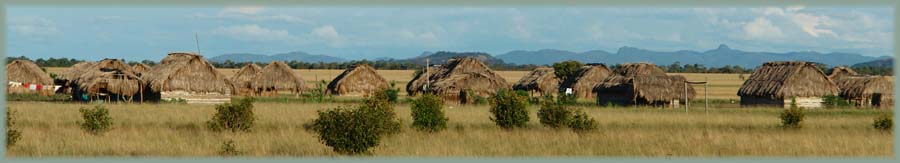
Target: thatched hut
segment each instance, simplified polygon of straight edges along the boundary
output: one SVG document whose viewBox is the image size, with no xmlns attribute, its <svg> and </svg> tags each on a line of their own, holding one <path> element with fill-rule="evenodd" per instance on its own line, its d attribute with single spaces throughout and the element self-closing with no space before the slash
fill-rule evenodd
<svg viewBox="0 0 900 163">
<path fill-rule="evenodd" d="M 56 76 L 54 80 L 54 84 L 61 86 L 55 93 L 59 93 L 72 94 L 72 88 L 74 84 L 74 80 L 95 64 L 95 62 L 86 61 L 84 62 L 80 62 L 75 64 Z"/>
<path fill-rule="evenodd" d="M 37 93 L 45 95 L 53 94 L 53 90 L 44 88 L 44 86 L 51 86 L 54 84 L 54 80 L 37 65 L 31 61 L 23 60 L 14 60 L 7 65 L 7 81 L 8 85 L 7 89 L 7 93 Z M 42 89 L 36 89 L 40 87 Z"/>
<path fill-rule="evenodd" d="M 72 97 L 74 100 L 87 101 L 99 100 L 112 101 L 131 101 L 136 100 L 143 101 L 144 82 L 134 71 L 131 66 L 127 65 L 124 61 L 116 59 L 104 59 L 81 71 L 82 74 L 75 78 L 72 85 Z M 135 99 L 136 95 L 139 98 Z"/>
<path fill-rule="evenodd" d="M 431 82 L 431 77 L 435 75 L 437 71 L 438 73 L 443 68 L 439 65 L 435 65 L 433 66 L 429 66 L 426 71 L 416 71 L 412 80 L 409 81 L 406 87 L 407 94 L 410 96 L 414 96 L 424 92 L 429 89 L 426 88 L 426 84 Z"/>
<path fill-rule="evenodd" d="M 623 105 L 632 105 L 677 106 L 681 103 L 685 102 L 685 97 L 689 100 L 695 98 L 695 91 L 691 85 L 685 86 L 686 78 L 679 75 L 668 76 L 660 69 L 653 64 L 645 63 L 631 63 L 621 65 L 615 70 L 611 76 L 600 82 L 593 90 L 597 97 L 597 102 L 602 105 L 608 104 Z"/>
<path fill-rule="evenodd" d="M 242 96 L 251 95 L 257 94 L 251 86 L 253 79 L 257 77 L 261 73 L 261 68 L 255 64 L 251 63 L 244 66 L 233 75 L 230 79 L 234 85 L 236 90 L 234 95 L 244 95 Z"/>
<path fill-rule="evenodd" d="M 579 71 L 577 77 L 572 79 L 569 81 L 565 81 L 562 85 L 562 91 L 567 88 L 571 88 L 574 94 L 577 98 L 588 99 L 592 99 L 595 97 L 595 93 L 592 91 L 597 84 L 601 82 L 612 74 L 612 72 L 606 65 L 602 64 L 595 64 L 593 65 L 587 65 L 582 67 Z"/>
<path fill-rule="evenodd" d="M 345 96 L 360 96 L 370 94 L 380 90 L 389 88 L 390 86 L 386 79 L 379 75 L 374 68 L 366 64 L 358 64 L 346 70 L 330 82 L 327 86 L 327 93 Z"/>
<path fill-rule="evenodd" d="M 755 71 L 743 84 L 739 89 L 737 95 L 741 97 L 741 106 L 758 105 L 763 105 L 790 106 L 791 100 L 796 99 L 798 107 L 814 108 L 821 107 L 823 101 L 822 97 L 829 95 L 836 95 L 840 92 L 838 88 L 814 63 L 795 61 L 783 61 L 779 62 L 768 62 L 759 67 Z"/>
<path fill-rule="evenodd" d="M 428 91 L 444 98 L 445 100 L 463 103 L 470 103 L 475 101 L 473 96 L 486 97 L 492 96 L 500 89 L 510 89 L 510 86 L 503 77 L 496 73 L 479 60 L 471 57 L 465 57 L 461 58 L 450 59 L 446 65 L 430 77 L 430 87 Z"/>
<path fill-rule="evenodd" d="M 846 77 L 842 77 L 835 80 L 836 85 L 841 89 L 839 94 L 842 98 L 864 107 L 872 107 L 891 108 L 893 105 L 893 83 L 888 77 L 882 76 L 850 76 Z"/>
<path fill-rule="evenodd" d="M 306 90 L 306 85 L 304 80 L 300 76 L 293 72 L 293 69 L 285 63 L 281 61 L 273 61 L 262 69 L 259 75 L 252 79 L 251 87 L 262 95 L 269 95 L 267 96 L 276 95 L 280 91 L 289 91 L 294 94 L 298 94 L 305 90 Z"/>
<path fill-rule="evenodd" d="M 179 99 L 183 99 L 190 103 L 222 103 L 230 101 L 230 96 L 235 89 L 230 80 L 224 75 L 216 70 L 214 66 L 201 56 L 193 53 L 171 53 L 161 61 L 159 65 L 154 66 L 146 73 L 142 77 L 148 84 L 149 88 L 152 90 L 152 94 L 146 98 L 156 98 L 166 100 Z"/>
<path fill-rule="evenodd" d="M 559 90 L 559 79 L 555 76 L 555 71 L 552 67 L 542 66 L 535 69 L 528 74 L 521 78 L 517 83 L 513 85 L 513 89 L 520 90 L 525 90 L 531 92 L 532 95 L 537 95 L 541 96 L 546 95 L 555 95 Z"/>
<path fill-rule="evenodd" d="M 135 64 L 132 68 L 133 72 L 137 75 L 140 76 L 144 73 L 150 70 L 151 68 L 151 67 L 147 65 L 142 63 L 137 63 L 139 64 Z"/>
<path fill-rule="evenodd" d="M 859 76 L 859 74 L 853 70 L 847 67 L 840 66 L 838 67 L 834 67 L 831 72 L 831 74 L 827 77 L 832 80 L 836 80 L 844 77 Z"/>
</svg>

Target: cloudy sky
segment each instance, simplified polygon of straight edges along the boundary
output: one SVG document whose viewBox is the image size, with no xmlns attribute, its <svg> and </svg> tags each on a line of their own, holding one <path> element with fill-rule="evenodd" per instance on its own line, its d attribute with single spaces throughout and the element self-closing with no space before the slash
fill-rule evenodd
<svg viewBox="0 0 900 163">
<path fill-rule="evenodd" d="M 580 52 L 591 50 L 605 50 L 614 53 L 619 47 L 630 46 L 662 51 L 685 50 L 705 51 L 716 48 L 720 44 L 728 44 L 731 48 L 752 51 L 786 52 L 794 51 L 845 52 L 858 53 L 869 56 L 888 56 L 892 54 L 893 9 L 873 7 L 849 8 L 786 7 L 750 8 L 452 8 L 355 8 L 343 7 L 287 8 L 254 6 L 197 8 L 193 7 L 107 7 L 99 8 L 77 7 L 43 7 L 7 6 L 7 55 L 35 58 L 64 57 L 83 59 L 122 58 L 129 60 L 159 60 L 169 52 L 180 51 L 196 51 L 195 34 L 199 36 L 200 51 L 207 57 L 228 53 L 249 53 L 270 54 L 297 51 L 354 59 L 387 57 L 404 58 L 416 56 L 425 51 L 480 51 L 498 55 L 513 50 L 559 49 Z"/>
</svg>

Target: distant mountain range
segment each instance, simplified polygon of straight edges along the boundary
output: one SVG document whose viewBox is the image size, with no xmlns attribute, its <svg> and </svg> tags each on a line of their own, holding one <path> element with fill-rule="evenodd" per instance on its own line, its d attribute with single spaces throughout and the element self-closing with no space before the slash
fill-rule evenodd
<svg viewBox="0 0 900 163">
<path fill-rule="evenodd" d="M 893 65 L 893 58 L 888 57 L 884 57 L 876 60 L 867 62 L 859 63 L 852 65 L 851 67 L 855 68 L 860 67 L 892 67 Z"/>
<path fill-rule="evenodd" d="M 611 53 L 600 50 L 595 50 L 579 53 L 568 51 L 551 49 L 547 49 L 534 51 L 526 51 L 518 50 L 495 56 L 508 63 L 525 64 L 550 64 L 561 61 L 570 60 L 576 60 L 587 63 L 595 62 L 600 63 L 613 64 L 631 62 L 648 62 L 660 65 L 666 65 L 678 62 L 682 64 L 702 64 L 708 66 L 712 66 L 737 65 L 750 68 L 755 67 L 769 61 L 780 61 L 799 60 L 823 63 L 833 66 L 838 65 L 852 65 L 857 63 L 875 60 L 877 58 L 853 53 L 822 53 L 811 51 L 782 53 L 760 52 L 749 52 L 729 48 L 727 45 L 722 44 L 718 48 L 703 52 L 692 51 L 688 50 L 672 51 L 655 51 L 626 46 L 618 49 L 617 53 Z"/>
<path fill-rule="evenodd" d="M 294 51 L 294 52 L 274 54 L 275 55 L 269 55 L 246 53 L 239 53 L 225 54 L 209 58 L 210 61 L 222 63 L 228 60 L 235 62 L 261 62 L 265 63 L 277 60 L 284 61 L 294 61 L 292 60 L 307 62 L 344 62 L 349 60 L 341 58 L 331 56 L 323 55 L 314 55 L 299 51 Z"/>
<path fill-rule="evenodd" d="M 822 53 L 811 51 L 779 53 L 765 52 L 751 52 L 734 49 L 722 44 L 717 49 L 701 52 L 688 50 L 670 51 L 656 51 L 627 46 L 619 48 L 615 54 L 601 50 L 593 50 L 580 53 L 562 50 L 548 49 L 533 51 L 517 50 L 494 56 L 481 52 L 449 52 L 445 51 L 433 52 L 424 52 L 415 57 L 404 59 L 398 59 L 383 57 L 375 59 L 380 60 L 406 61 L 424 64 L 427 57 L 431 63 L 438 64 L 444 63 L 452 57 L 465 56 L 474 57 L 488 64 L 501 64 L 505 63 L 547 65 L 557 62 L 568 60 L 575 60 L 585 63 L 604 63 L 609 65 L 632 62 L 648 62 L 660 65 L 667 65 L 677 62 L 681 64 L 700 64 L 708 66 L 717 67 L 728 65 L 737 65 L 748 68 L 753 68 L 769 61 L 786 61 L 797 60 L 823 63 L 830 66 L 849 65 L 859 65 L 892 66 L 893 62 L 892 57 L 873 57 L 852 53 Z M 224 62 L 228 60 L 235 62 L 269 62 L 275 60 L 290 61 L 294 60 L 306 62 L 344 62 L 350 60 L 326 55 L 316 55 L 297 51 L 293 52 L 270 55 L 243 53 L 222 54 L 209 59 L 214 62 Z"/>
</svg>

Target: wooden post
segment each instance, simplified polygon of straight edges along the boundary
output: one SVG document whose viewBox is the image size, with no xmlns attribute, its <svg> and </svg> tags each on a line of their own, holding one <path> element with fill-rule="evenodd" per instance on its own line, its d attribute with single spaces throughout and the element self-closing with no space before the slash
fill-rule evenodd
<svg viewBox="0 0 900 163">
<path fill-rule="evenodd" d="M 709 78 L 705 77 L 704 84 L 704 93 L 705 107 L 705 111 L 708 116 L 708 105 L 709 107 L 708 98 L 708 79 Z"/>
<path fill-rule="evenodd" d="M 685 112 L 688 112 L 690 103 L 688 101 L 687 92 L 687 88 L 688 84 L 686 80 L 683 84 L 684 88 L 683 97 L 684 97 L 685 107 Z"/>
</svg>

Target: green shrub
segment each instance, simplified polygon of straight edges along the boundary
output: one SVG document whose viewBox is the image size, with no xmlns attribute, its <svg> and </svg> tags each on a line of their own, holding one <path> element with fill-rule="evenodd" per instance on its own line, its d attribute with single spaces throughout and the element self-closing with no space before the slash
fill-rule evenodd
<svg viewBox="0 0 900 163">
<path fill-rule="evenodd" d="M 233 140 L 228 140 L 223 142 L 221 147 L 220 148 L 219 154 L 222 156 L 226 156 L 226 157 L 230 156 L 234 156 L 242 154 L 242 152 L 238 151 L 235 146 Z"/>
<path fill-rule="evenodd" d="M 252 98 L 242 98 L 236 102 L 232 102 L 216 105 L 216 112 L 210 121 L 207 122 L 207 127 L 214 131 L 228 130 L 234 132 L 240 131 L 249 132 L 255 120 L 255 116 L 253 112 Z"/>
<path fill-rule="evenodd" d="M 476 95 L 473 91 L 469 90 L 470 91 L 465 91 L 467 92 L 467 96 L 472 99 L 471 100 L 470 103 L 472 104 L 479 105 L 483 105 L 488 103 L 488 99 L 484 97 Z"/>
<path fill-rule="evenodd" d="M 501 127 L 508 129 L 520 127 L 524 127 L 529 120 L 529 114 L 526 108 L 527 106 L 527 96 L 521 96 L 503 89 L 500 89 L 495 96 L 491 97 L 490 103 L 491 105 L 490 111 L 492 114 L 491 120 Z"/>
<path fill-rule="evenodd" d="M 891 132 L 892 130 L 893 121 L 892 120 L 893 115 L 891 114 L 882 114 L 874 119 L 873 126 L 876 129 L 884 131 Z"/>
<path fill-rule="evenodd" d="M 175 98 L 171 99 L 167 99 L 169 100 L 163 99 L 161 101 L 162 103 L 166 103 L 181 104 L 185 104 L 187 103 L 186 99 L 180 98 Z"/>
<path fill-rule="evenodd" d="M 326 81 L 324 80 L 320 80 L 322 81 L 317 82 L 315 87 L 313 89 L 309 90 L 302 94 L 304 101 L 311 102 L 321 103 L 330 102 L 334 101 L 333 95 L 326 93 Z"/>
<path fill-rule="evenodd" d="M 362 112 L 363 116 L 368 117 L 375 123 L 377 132 L 387 134 L 392 134 L 399 133 L 401 129 L 401 124 L 398 120 L 395 112 L 393 104 L 389 100 L 390 97 L 385 94 L 375 94 L 372 96 L 367 98 L 363 101 L 363 105 L 360 106 L 359 111 Z"/>
<path fill-rule="evenodd" d="M 576 96 L 573 94 L 566 94 L 563 92 L 561 92 L 557 98 L 558 99 L 558 103 L 565 105 L 570 105 L 577 104 L 577 96 Z"/>
<path fill-rule="evenodd" d="M 542 125 L 554 128 L 559 128 L 566 127 L 571 121 L 573 117 L 572 113 L 569 109 L 562 105 L 561 105 L 551 97 L 545 96 L 540 108 L 537 114 Z"/>
<path fill-rule="evenodd" d="M 109 130 L 112 124 L 112 119 L 109 115 L 109 110 L 101 105 L 96 105 L 93 109 L 81 108 L 78 110 L 81 112 L 83 120 L 80 124 L 81 128 L 87 132 L 92 134 L 99 135 Z"/>
<path fill-rule="evenodd" d="M 384 133 L 379 128 L 380 123 L 376 116 L 374 118 L 370 111 L 365 111 L 366 106 L 362 106 L 358 109 L 343 107 L 322 111 L 318 111 L 318 118 L 312 122 L 312 130 L 317 133 L 321 142 L 328 146 L 332 147 L 332 150 L 341 154 L 360 154 L 368 151 L 368 149 L 377 146 Z"/>
<path fill-rule="evenodd" d="M 782 127 L 787 128 L 801 128 L 802 126 L 802 122 L 804 118 L 804 113 L 802 109 L 802 108 L 797 107 L 795 99 L 792 99 L 789 109 L 785 109 L 784 112 L 781 113 L 780 117 L 782 121 Z"/>
<path fill-rule="evenodd" d="M 417 129 L 422 131 L 433 132 L 440 131 L 446 128 L 448 119 L 444 114 L 442 107 L 443 107 L 443 100 L 439 97 L 429 94 L 425 94 L 412 101 L 411 112 L 413 120 L 412 126 Z"/>
<path fill-rule="evenodd" d="M 587 115 L 584 111 L 580 110 L 575 110 L 571 121 L 568 125 L 569 128 L 573 129 L 573 131 L 578 132 L 584 132 L 594 130 L 596 129 L 598 125 L 597 121 Z"/>
<path fill-rule="evenodd" d="M 375 93 L 381 94 L 383 94 L 379 96 L 387 97 L 386 98 L 389 102 L 394 103 L 398 102 L 398 99 L 400 90 L 396 88 L 395 87 L 395 82 L 392 81 L 390 84 L 390 87 L 377 92 Z"/>
<path fill-rule="evenodd" d="M 15 124 L 13 116 L 14 116 L 15 112 L 10 110 L 11 109 L 7 107 L 6 118 L 6 146 L 7 148 L 15 145 L 21 138 L 21 132 L 17 130 L 13 129 L 13 125 Z"/>
<path fill-rule="evenodd" d="M 850 102 L 849 102 L 841 97 L 839 96 L 829 95 L 827 96 L 823 96 L 823 104 L 828 107 L 849 107 L 854 106 L 854 104 Z"/>
</svg>

